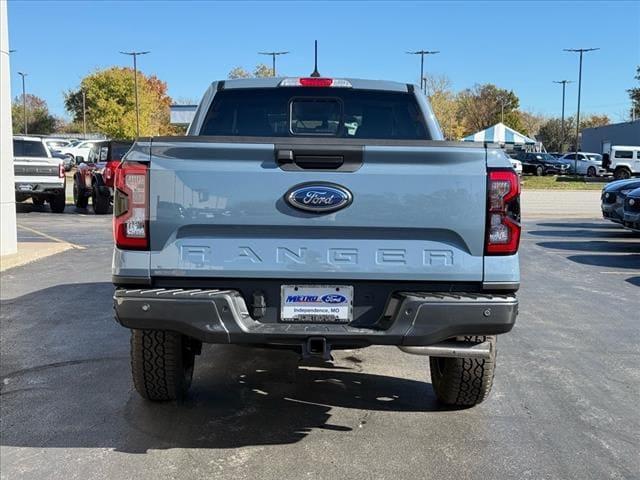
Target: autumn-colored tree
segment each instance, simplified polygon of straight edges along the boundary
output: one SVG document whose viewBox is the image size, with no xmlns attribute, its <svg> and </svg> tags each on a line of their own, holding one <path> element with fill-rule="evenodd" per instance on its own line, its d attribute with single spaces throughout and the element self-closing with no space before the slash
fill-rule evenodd
<svg viewBox="0 0 640 480">
<path fill-rule="evenodd" d="M 520 118 L 520 123 L 522 126 L 522 130 L 519 131 L 531 138 L 535 138 L 537 136 L 540 129 L 547 119 L 544 116 L 530 112 L 524 111 L 519 111 L 518 114 Z"/>
<path fill-rule="evenodd" d="M 269 77 L 273 76 L 273 72 L 272 68 L 264 64 L 260 63 L 254 69 L 252 73 L 240 66 L 235 67 L 229 72 L 228 77 L 229 79 L 252 78 L 258 78 Z"/>
<path fill-rule="evenodd" d="M 32 94 L 26 94 L 24 98 L 26 99 L 27 121 L 27 132 L 30 134 L 41 134 L 46 135 L 55 131 L 57 120 L 54 116 L 50 114 L 46 101 Z M 12 102 L 12 112 L 13 134 L 24 133 L 24 109 L 23 96 L 19 95 Z"/>
<path fill-rule="evenodd" d="M 83 114 L 82 99 L 82 92 L 85 91 L 87 129 L 100 132 L 112 138 L 134 138 L 136 134 L 136 112 L 133 68 L 112 67 L 103 70 L 99 70 L 83 78 L 79 88 L 65 92 L 65 107 L 72 114 L 74 122 L 81 123 Z M 167 84 L 154 76 L 147 76 L 138 71 L 137 76 L 140 131 L 141 136 L 174 134 L 174 128 L 170 124 L 169 112 L 171 100 L 167 93 Z"/>
<path fill-rule="evenodd" d="M 501 113 L 504 108 L 504 123 L 517 131 L 523 130 L 518 111 L 519 100 L 514 92 L 499 88 L 492 84 L 482 84 L 462 91 L 458 96 L 459 107 L 458 118 L 464 128 L 464 136 L 487 128 L 501 121 Z"/>
<path fill-rule="evenodd" d="M 457 97 L 451 90 L 451 81 L 445 76 L 429 76 L 425 77 L 426 83 L 426 90 L 431 106 L 443 132 L 445 139 L 450 140 L 458 140 L 463 136 L 464 130 L 458 118 L 459 108 Z"/>
</svg>

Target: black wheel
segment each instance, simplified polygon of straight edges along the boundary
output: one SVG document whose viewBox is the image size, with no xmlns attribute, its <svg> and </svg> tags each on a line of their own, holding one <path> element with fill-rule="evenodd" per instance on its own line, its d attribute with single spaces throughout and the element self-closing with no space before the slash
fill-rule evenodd
<svg viewBox="0 0 640 480">
<path fill-rule="evenodd" d="M 131 341 L 131 368 L 135 388 L 142 397 L 152 401 L 159 401 L 180 400 L 185 396 L 191 384 L 193 373 L 195 352 L 192 344 L 187 337 L 171 331 L 155 330 L 132 330 Z"/>
<path fill-rule="evenodd" d="M 620 167 L 615 170 L 614 174 L 614 178 L 617 180 L 627 179 L 631 178 L 631 174 L 630 170 L 624 167 Z"/>
<path fill-rule="evenodd" d="M 88 198 L 84 195 L 84 191 L 78 187 L 77 183 L 74 179 L 73 192 L 74 205 L 78 208 L 86 209 L 88 202 Z"/>
<path fill-rule="evenodd" d="M 92 195 L 92 203 L 94 210 L 95 214 L 104 214 L 108 213 L 110 204 L 110 196 L 108 195 L 101 194 L 98 188 L 94 185 Z"/>
<path fill-rule="evenodd" d="M 63 213 L 65 209 L 66 203 L 66 195 L 64 189 L 62 192 L 50 197 L 49 200 L 50 207 L 52 212 L 57 213 Z"/>
<path fill-rule="evenodd" d="M 595 177 L 596 175 L 596 171 L 595 167 L 591 166 L 587 169 L 587 176 L 590 177 Z"/>
<path fill-rule="evenodd" d="M 463 338 L 467 341 L 481 342 L 489 341 L 491 345 L 490 359 L 430 357 L 430 365 L 432 385 L 439 402 L 449 405 L 463 407 L 469 407 L 479 404 L 487 398 L 492 388 L 496 358 L 496 336 L 472 336 Z"/>
<path fill-rule="evenodd" d="M 544 175 L 544 171 L 543 167 L 539 166 L 537 166 L 535 172 L 536 176 L 542 176 Z"/>
<path fill-rule="evenodd" d="M 44 198 L 40 197 L 32 197 L 32 203 L 37 206 L 43 206 L 45 202 Z"/>
</svg>

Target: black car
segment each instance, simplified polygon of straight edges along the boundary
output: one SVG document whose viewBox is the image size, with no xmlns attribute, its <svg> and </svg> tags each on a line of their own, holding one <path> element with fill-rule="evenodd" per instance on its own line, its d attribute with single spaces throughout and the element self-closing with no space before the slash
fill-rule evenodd
<svg viewBox="0 0 640 480">
<path fill-rule="evenodd" d="M 603 189 L 601 196 L 601 208 L 603 217 L 617 223 L 623 223 L 624 209 L 625 200 L 630 192 L 640 188 L 640 179 L 630 179 L 611 182 Z"/>
<path fill-rule="evenodd" d="M 569 164 L 554 157 L 550 154 L 546 153 L 526 152 L 521 152 L 516 158 L 522 162 L 523 170 L 523 174 L 533 174 L 539 176 L 550 174 L 561 174 L 561 175 L 569 173 Z"/>
</svg>

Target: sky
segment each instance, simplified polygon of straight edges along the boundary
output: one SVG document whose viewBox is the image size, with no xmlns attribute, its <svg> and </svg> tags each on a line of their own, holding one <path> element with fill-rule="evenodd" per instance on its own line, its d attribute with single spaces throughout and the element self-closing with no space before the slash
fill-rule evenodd
<svg viewBox="0 0 640 480">
<path fill-rule="evenodd" d="M 8 6 L 10 48 L 12 97 L 21 94 L 19 71 L 27 72 L 27 92 L 45 98 L 53 114 L 65 117 L 63 92 L 78 86 L 82 77 L 96 69 L 117 65 L 131 66 L 131 58 L 118 53 L 124 50 L 148 50 L 152 53 L 139 58 L 138 67 L 146 74 L 154 74 L 168 83 L 169 93 L 174 99 L 198 100 L 212 80 L 225 78 L 235 65 L 250 69 L 260 62 L 270 63 L 270 57 L 261 57 L 257 51 L 288 50 L 292 53 L 278 58 L 278 73 L 294 76 L 309 75 L 313 69 L 313 40 L 319 41 L 319 70 L 324 76 L 370 78 L 419 83 L 419 57 L 404 53 L 410 50 L 438 50 L 442 53 L 426 57 L 425 69 L 428 74 L 448 76 L 455 92 L 480 83 L 492 83 L 515 92 L 519 96 L 521 109 L 548 116 L 561 115 L 561 86 L 551 82 L 566 79 L 577 82 L 567 86 L 566 115 L 574 115 L 577 104 L 578 54 L 563 52 L 563 48 L 600 47 L 600 51 L 584 54 L 581 112 L 607 114 L 614 122 L 625 120 L 630 104 L 626 89 L 638 84 L 633 78 L 640 61 L 640 1 L 601 2 L 589 1 L 403 2 L 367 1 L 344 2 L 244 1 L 231 2 L 154 0 L 106 1 L 10 0 Z"/>
</svg>

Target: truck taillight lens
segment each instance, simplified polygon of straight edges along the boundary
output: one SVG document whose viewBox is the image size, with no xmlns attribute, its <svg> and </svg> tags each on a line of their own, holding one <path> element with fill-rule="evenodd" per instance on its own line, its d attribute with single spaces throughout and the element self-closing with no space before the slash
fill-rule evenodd
<svg viewBox="0 0 640 480">
<path fill-rule="evenodd" d="M 64 164 L 62 161 L 59 165 L 59 178 L 64 178 L 65 176 L 65 171 Z"/>
<path fill-rule="evenodd" d="M 115 170 L 114 191 L 114 211 L 113 230 L 116 247 L 126 249 L 147 250 L 149 246 L 149 220 L 148 197 L 148 166 L 142 163 L 134 162 L 124 162 Z"/>
<path fill-rule="evenodd" d="M 486 241 L 485 251 L 487 255 L 511 255 L 517 253 L 519 244 L 521 230 L 520 221 L 520 184 L 517 174 L 511 170 L 490 170 L 488 177 L 488 187 Z"/>
</svg>

